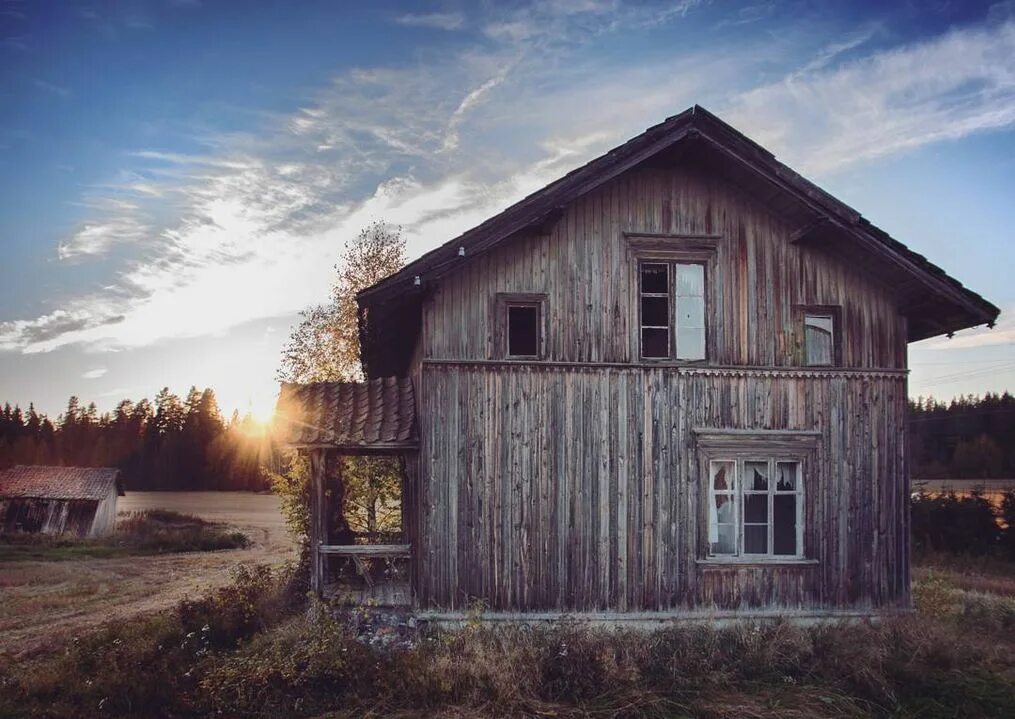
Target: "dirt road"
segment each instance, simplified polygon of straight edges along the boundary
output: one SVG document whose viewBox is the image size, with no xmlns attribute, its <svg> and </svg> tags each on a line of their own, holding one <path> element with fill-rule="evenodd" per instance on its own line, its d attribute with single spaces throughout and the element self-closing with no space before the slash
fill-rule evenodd
<svg viewBox="0 0 1015 719">
<path fill-rule="evenodd" d="M 15 657 L 60 642 L 105 622 L 172 606 L 183 598 L 199 596 L 209 589 L 229 582 L 232 569 L 243 563 L 264 563 L 277 564 L 294 557 L 294 548 L 283 524 L 276 496 L 228 492 L 133 492 L 120 499 L 117 510 L 125 512 L 154 508 L 169 509 L 229 525 L 247 533 L 254 543 L 249 549 L 139 557 L 50 562 L 0 562 L 0 657 Z"/>
</svg>

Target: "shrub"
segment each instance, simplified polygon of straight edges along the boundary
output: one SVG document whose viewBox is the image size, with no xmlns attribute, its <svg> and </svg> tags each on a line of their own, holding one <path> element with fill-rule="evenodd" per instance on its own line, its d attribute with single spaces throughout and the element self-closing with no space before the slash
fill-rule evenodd
<svg viewBox="0 0 1015 719">
<path fill-rule="evenodd" d="M 100 716 L 140 717 L 159 716 L 204 716 L 206 712 L 197 682 L 204 666 L 215 656 L 216 650 L 236 647 L 239 643 L 280 620 L 278 582 L 267 567 L 237 571 L 233 584 L 213 592 L 204 600 L 183 603 L 176 611 L 114 623 L 82 639 L 74 639 L 62 654 L 37 660 L 32 665 L 0 669 L 0 716 L 69 718 Z"/>
<path fill-rule="evenodd" d="M 1004 527 L 1002 539 L 1002 546 L 1005 556 L 1012 561 L 1015 561 L 1015 490 L 1009 490 L 1003 495 L 1000 512 L 1000 517 Z"/>
<path fill-rule="evenodd" d="M 996 550 L 1000 537 L 1000 529 L 997 523 L 993 507 L 979 492 L 974 492 L 969 496 L 958 497 L 953 493 L 937 496 L 932 496 L 922 492 L 913 497 L 911 508 L 911 533 L 914 551 L 920 553 L 932 551 L 974 555 L 985 555 Z"/>
</svg>

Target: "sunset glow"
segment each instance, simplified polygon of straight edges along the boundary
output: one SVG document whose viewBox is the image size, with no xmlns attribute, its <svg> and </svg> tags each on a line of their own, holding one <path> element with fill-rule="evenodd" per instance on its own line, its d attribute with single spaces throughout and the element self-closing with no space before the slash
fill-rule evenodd
<svg viewBox="0 0 1015 719">
<path fill-rule="evenodd" d="M 995 160 L 1013 155 L 1015 26 L 1010 4 L 959 3 L 930 8 L 822 4 L 804 12 L 779 3 L 737 8 L 715 3 L 637 4 L 594 2 L 493 5 L 432 14 L 385 6 L 312 3 L 298 13 L 263 7 L 243 19 L 193 2 L 82 12 L 54 9 L 3 14 L 0 71 L 7 93 L 0 112 L 0 221 L 0 399 L 57 414 L 73 393 L 109 410 L 122 397 L 151 397 L 164 385 L 182 394 L 192 385 L 214 387 L 224 412 L 270 417 L 281 348 L 301 309 L 327 299 L 342 244 L 374 219 L 402 226 L 410 258 L 420 255 L 661 119 L 697 102 L 708 107 L 894 235 L 1003 307 L 999 326 L 912 346 L 910 392 L 946 396 L 1015 386 L 1015 292 L 992 268 L 1014 263 L 1007 233 L 1015 166 Z M 298 53 L 284 38 L 300 38 Z"/>
</svg>

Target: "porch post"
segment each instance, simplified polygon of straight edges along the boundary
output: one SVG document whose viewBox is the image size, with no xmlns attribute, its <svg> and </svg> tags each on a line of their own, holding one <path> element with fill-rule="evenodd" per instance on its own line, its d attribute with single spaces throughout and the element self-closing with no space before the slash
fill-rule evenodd
<svg viewBox="0 0 1015 719">
<path fill-rule="evenodd" d="M 326 557 L 320 550 L 321 545 L 327 542 L 327 509 L 325 503 L 325 493 L 328 449 L 312 449 L 309 454 L 310 466 L 310 509 L 309 526 L 311 561 L 311 590 L 319 596 L 323 593 L 326 576 L 325 565 Z"/>
</svg>

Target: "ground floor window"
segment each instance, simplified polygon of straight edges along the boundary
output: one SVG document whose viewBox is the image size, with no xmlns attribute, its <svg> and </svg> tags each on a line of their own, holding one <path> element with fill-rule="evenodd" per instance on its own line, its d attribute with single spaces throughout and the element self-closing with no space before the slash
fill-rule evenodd
<svg viewBox="0 0 1015 719">
<path fill-rule="evenodd" d="M 714 459 L 709 462 L 709 555 L 716 556 L 773 557 L 803 557 L 803 479 L 800 461 L 763 457 Z"/>
</svg>

